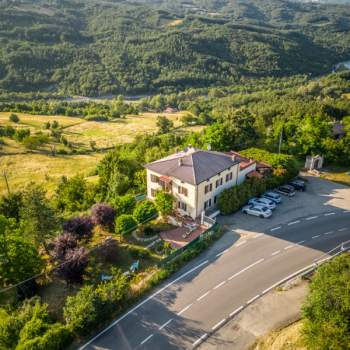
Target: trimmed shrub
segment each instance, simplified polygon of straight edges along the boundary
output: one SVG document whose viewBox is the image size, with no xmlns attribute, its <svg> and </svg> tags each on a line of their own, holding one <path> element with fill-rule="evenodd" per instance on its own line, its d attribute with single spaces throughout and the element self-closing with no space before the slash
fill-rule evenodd
<svg viewBox="0 0 350 350">
<path fill-rule="evenodd" d="M 139 202 L 136 206 L 134 211 L 133 214 L 134 217 L 138 223 L 143 223 L 149 220 L 157 215 L 157 210 L 153 202 L 149 201 L 145 201 Z"/>
<path fill-rule="evenodd" d="M 133 211 L 136 205 L 136 201 L 135 196 L 131 195 L 125 195 L 123 196 L 119 196 L 114 199 L 111 204 L 112 204 L 118 216 L 124 214 L 132 214 Z"/>
<path fill-rule="evenodd" d="M 113 228 L 116 214 L 116 210 L 109 205 L 105 203 L 96 203 L 91 209 L 91 215 L 92 221 L 95 225 L 99 225 L 108 228 Z"/>
<path fill-rule="evenodd" d="M 123 214 L 116 219 L 115 228 L 115 232 L 119 234 L 124 235 L 129 233 L 133 230 L 131 229 L 137 228 L 137 223 L 133 216 L 131 215 Z"/>
</svg>

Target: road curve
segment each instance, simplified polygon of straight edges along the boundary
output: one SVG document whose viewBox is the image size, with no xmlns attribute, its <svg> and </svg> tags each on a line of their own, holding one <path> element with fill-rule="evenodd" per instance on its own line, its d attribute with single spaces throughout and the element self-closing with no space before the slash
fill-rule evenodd
<svg viewBox="0 0 350 350">
<path fill-rule="evenodd" d="M 265 290 L 289 275 L 307 266 L 339 244 L 350 239 L 350 211 L 338 210 L 297 219 L 278 226 L 272 227 L 262 233 L 234 243 L 230 241 L 225 247 L 218 251 L 215 245 L 178 272 L 152 295 L 137 305 L 79 349 L 114 350 L 135 349 L 164 350 L 193 348 L 205 339 L 208 334 L 216 330 L 230 317 L 241 310 L 245 305 L 254 302 Z"/>
</svg>

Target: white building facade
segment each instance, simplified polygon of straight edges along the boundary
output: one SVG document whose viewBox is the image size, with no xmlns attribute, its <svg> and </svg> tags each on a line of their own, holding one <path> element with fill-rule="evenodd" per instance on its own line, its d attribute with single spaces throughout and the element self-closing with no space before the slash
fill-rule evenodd
<svg viewBox="0 0 350 350">
<path fill-rule="evenodd" d="M 221 192 L 236 185 L 237 185 L 240 171 L 239 162 L 229 155 L 224 153 L 198 150 L 193 148 L 189 148 L 184 151 L 146 165 L 147 173 L 147 197 L 152 200 L 155 198 L 157 191 L 164 191 L 170 193 L 174 196 L 176 208 L 181 214 L 189 216 L 194 219 L 200 217 L 203 211 L 206 212 L 214 209 L 217 205 L 218 198 Z"/>
</svg>

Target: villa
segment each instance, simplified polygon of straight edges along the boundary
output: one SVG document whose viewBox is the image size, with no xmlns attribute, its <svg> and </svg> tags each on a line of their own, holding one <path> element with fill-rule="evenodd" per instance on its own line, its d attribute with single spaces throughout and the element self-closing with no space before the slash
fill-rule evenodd
<svg viewBox="0 0 350 350">
<path fill-rule="evenodd" d="M 176 208 L 181 215 L 185 215 L 195 219 L 216 207 L 218 197 L 221 192 L 230 187 L 237 185 L 240 175 L 240 161 L 236 159 L 236 156 L 225 153 L 197 149 L 192 147 L 189 147 L 183 151 L 145 165 L 147 172 L 147 197 L 151 200 L 155 198 L 157 191 L 162 190 L 172 194 L 176 201 Z M 256 167 L 250 167 L 249 170 L 254 171 Z"/>
</svg>

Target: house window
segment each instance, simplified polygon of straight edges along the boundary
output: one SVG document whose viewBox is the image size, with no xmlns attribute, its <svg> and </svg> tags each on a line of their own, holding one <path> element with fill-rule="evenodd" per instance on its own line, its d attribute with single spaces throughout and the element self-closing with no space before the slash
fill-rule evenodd
<svg viewBox="0 0 350 350">
<path fill-rule="evenodd" d="M 218 203 L 217 202 L 217 196 L 215 196 L 214 199 L 214 204 Z"/>
<path fill-rule="evenodd" d="M 212 191 L 212 184 L 209 184 L 205 186 L 205 194 L 206 194 Z"/>
<path fill-rule="evenodd" d="M 180 201 L 178 201 L 178 209 L 180 209 L 186 211 L 187 211 L 187 204 Z"/>
<path fill-rule="evenodd" d="M 151 174 L 151 182 L 155 183 L 159 183 L 159 177 L 153 174 Z"/>
<path fill-rule="evenodd" d="M 217 188 L 223 184 L 223 178 L 219 178 L 221 179 L 216 180 L 216 188 Z"/>
<path fill-rule="evenodd" d="M 227 174 L 226 177 L 226 182 L 227 182 L 231 181 L 233 177 L 233 173 L 231 172 Z"/>
<path fill-rule="evenodd" d="M 212 200 L 210 199 L 206 201 L 205 200 L 204 206 L 204 210 L 211 207 L 212 203 Z"/>
<path fill-rule="evenodd" d="M 178 186 L 178 193 L 181 194 L 182 194 L 187 197 L 188 195 L 188 189 L 184 187 L 180 186 Z"/>
<path fill-rule="evenodd" d="M 156 196 L 157 192 L 157 190 L 153 189 L 151 189 L 151 196 L 154 197 Z"/>
</svg>

